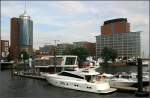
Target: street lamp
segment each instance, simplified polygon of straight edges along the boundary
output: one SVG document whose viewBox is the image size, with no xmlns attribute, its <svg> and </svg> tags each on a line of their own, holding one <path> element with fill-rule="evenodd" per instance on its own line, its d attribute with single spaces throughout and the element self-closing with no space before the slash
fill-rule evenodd
<svg viewBox="0 0 150 98">
<path fill-rule="evenodd" d="M 56 74 L 57 69 L 56 71 L 56 54 L 57 42 L 60 40 L 54 40 L 55 44 L 54 49 L 54 71 Z"/>
<path fill-rule="evenodd" d="M 21 53 L 21 58 L 23 63 L 23 57 L 24 57 L 23 53 Z"/>
</svg>

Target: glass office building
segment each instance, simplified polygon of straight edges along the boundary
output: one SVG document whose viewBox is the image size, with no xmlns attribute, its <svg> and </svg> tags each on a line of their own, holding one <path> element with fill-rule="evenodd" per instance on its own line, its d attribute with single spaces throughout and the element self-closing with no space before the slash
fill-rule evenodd
<svg viewBox="0 0 150 98">
<path fill-rule="evenodd" d="M 33 41 L 33 23 L 31 19 L 30 20 L 30 16 L 27 15 L 25 11 L 21 16 L 20 14 L 20 44 L 21 50 L 25 50 L 26 51 L 30 54 L 32 53 Z"/>
<path fill-rule="evenodd" d="M 32 45 L 33 43 L 33 23 L 31 19 L 30 21 L 30 16 L 26 15 L 26 13 L 23 13 L 20 17 L 20 33 L 21 31 L 20 36 L 20 45 Z"/>
<path fill-rule="evenodd" d="M 106 46 L 106 47 L 110 47 L 116 50 L 117 50 L 119 58 L 120 57 L 128 57 L 126 58 L 135 57 L 139 57 L 140 55 L 140 32 L 128 32 L 124 33 L 115 33 L 111 35 L 102 35 L 96 36 L 96 56 L 99 57 L 101 56 L 102 49 Z"/>
</svg>

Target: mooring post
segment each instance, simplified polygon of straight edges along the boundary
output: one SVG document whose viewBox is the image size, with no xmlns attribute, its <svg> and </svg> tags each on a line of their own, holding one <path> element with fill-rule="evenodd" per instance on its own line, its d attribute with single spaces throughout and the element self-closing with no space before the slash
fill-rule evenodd
<svg viewBox="0 0 150 98">
<path fill-rule="evenodd" d="M 145 97 L 150 95 L 149 94 L 148 92 L 144 92 L 143 90 L 143 86 L 142 75 L 142 60 L 143 59 L 139 58 L 137 60 L 138 66 L 137 64 L 138 68 L 138 90 L 139 91 L 135 92 L 135 96 L 141 97 Z"/>
<path fill-rule="evenodd" d="M 142 92 L 143 91 L 143 87 L 142 76 L 142 59 L 140 58 L 137 59 L 138 63 L 138 92 Z"/>
<path fill-rule="evenodd" d="M 11 77 L 15 76 L 14 75 L 14 63 L 12 63 L 11 66 Z"/>
</svg>

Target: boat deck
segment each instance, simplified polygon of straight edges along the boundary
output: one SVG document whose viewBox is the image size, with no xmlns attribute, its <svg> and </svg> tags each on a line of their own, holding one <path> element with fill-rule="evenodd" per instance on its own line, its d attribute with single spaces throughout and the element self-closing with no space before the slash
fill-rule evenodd
<svg viewBox="0 0 150 98">
<path fill-rule="evenodd" d="M 28 75 L 16 73 L 13 73 L 17 76 L 19 76 L 29 78 L 36 79 L 45 80 L 45 77 L 44 77 L 37 75 Z"/>
</svg>

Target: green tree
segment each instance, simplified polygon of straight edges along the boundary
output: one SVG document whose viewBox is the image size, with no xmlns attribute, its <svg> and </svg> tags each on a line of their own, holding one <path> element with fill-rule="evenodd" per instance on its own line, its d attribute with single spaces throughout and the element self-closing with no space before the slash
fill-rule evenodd
<svg viewBox="0 0 150 98">
<path fill-rule="evenodd" d="M 78 61 L 83 61 L 87 59 L 85 58 L 89 56 L 88 50 L 87 52 L 87 49 L 79 47 L 78 48 L 68 49 L 70 50 L 63 51 L 63 55 L 74 55 L 78 56 Z"/>
<path fill-rule="evenodd" d="M 108 47 L 104 47 L 102 50 L 102 52 L 101 56 L 104 60 L 105 63 L 108 63 L 106 62 L 110 60 L 115 61 L 115 59 L 116 59 L 118 55 L 117 56 L 117 51 L 113 49 Z"/>
<path fill-rule="evenodd" d="M 75 48 L 71 50 L 71 54 L 73 55 L 77 55 L 79 59 L 79 60 L 83 61 L 87 59 L 85 58 L 89 56 L 88 50 L 87 52 L 87 49 L 83 48 L 78 47 L 80 48 Z"/>
<path fill-rule="evenodd" d="M 29 59 L 29 54 L 25 51 L 21 51 L 19 57 L 21 59 L 25 60 Z"/>
<path fill-rule="evenodd" d="M 71 53 L 72 49 L 70 47 L 69 49 L 65 49 L 62 54 L 63 55 L 73 55 Z"/>
<path fill-rule="evenodd" d="M 115 61 L 115 60 L 118 56 L 117 51 L 113 49 L 110 49 L 111 54 L 110 52 L 111 56 L 110 56 L 113 62 Z"/>
<path fill-rule="evenodd" d="M 11 61 L 12 59 L 9 53 L 6 58 L 8 61 Z"/>
</svg>

